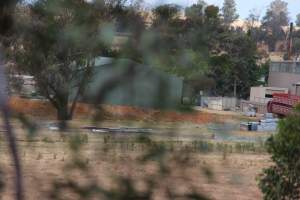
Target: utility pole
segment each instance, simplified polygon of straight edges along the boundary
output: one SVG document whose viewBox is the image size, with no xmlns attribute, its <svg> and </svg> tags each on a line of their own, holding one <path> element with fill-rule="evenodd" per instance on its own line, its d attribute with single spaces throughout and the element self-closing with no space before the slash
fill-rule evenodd
<svg viewBox="0 0 300 200">
<path fill-rule="evenodd" d="M 237 95 L 237 81 L 235 77 L 234 79 L 234 97 L 238 96 Z"/>
<path fill-rule="evenodd" d="M 7 31 L 11 29 L 13 22 L 13 14 L 15 7 L 19 0 L 1 0 L 0 7 L 0 113 L 2 114 L 3 124 L 5 129 L 5 133 L 10 151 L 15 171 L 15 200 L 24 200 L 23 191 L 22 173 L 21 166 L 21 162 L 19 157 L 15 133 L 14 134 L 12 126 L 10 123 L 10 119 L 11 115 L 10 111 L 9 106 L 7 91 L 8 84 L 7 83 L 7 79 L 5 71 L 5 66 L 6 62 L 5 61 L 4 48 L 1 39 L 2 36 L 9 34 Z"/>
</svg>

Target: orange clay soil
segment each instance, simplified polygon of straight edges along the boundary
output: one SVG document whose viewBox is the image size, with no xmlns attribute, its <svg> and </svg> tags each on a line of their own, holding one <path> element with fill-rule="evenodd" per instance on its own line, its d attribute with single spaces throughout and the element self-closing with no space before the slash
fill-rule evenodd
<svg viewBox="0 0 300 200">
<path fill-rule="evenodd" d="M 102 105 L 97 108 L 91 104 L 78 103 L 75 112 L 74 118 L 81 119 L 87 119 L 91 118 L 100 112 L 101 119 L 110 120 L 129 120 L 148 121 L 181 122 L 190 122 L 200 124 L 202 124 L 221 121 L 224 116 L 216 114 L 196 111 L 192 112 L 163 111 L 151 109 L 142 108 L 126 106 Z M 21 113 L 34 117 L 44 118 L 51 119 L 55 119 L 56 115 L 56 110 L 48 101 L 44 100 L 33 100 L 16 97 L 12 97 L 10 100 L 10 104 L 11 108 L 14 112 Z"/>
</svg>

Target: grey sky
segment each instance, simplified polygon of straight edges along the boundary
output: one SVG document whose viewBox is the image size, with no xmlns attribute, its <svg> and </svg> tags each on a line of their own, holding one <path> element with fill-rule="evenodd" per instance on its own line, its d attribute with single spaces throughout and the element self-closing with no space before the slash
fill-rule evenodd
<svg viewBox="0 0 300 200">
<path fill-rule="evenodd" d="M 255 8 L 262 17 L 265 13 L 266 9 L 272 0 L 236 0 L 238 12 L 241 18 L 246 18 L 248 15 L 250 10 Z M 196 0 L 145 0 L 143 1 L 150 5 L 154 6 L 158 4 L 167 3 L 175 3 L 185 7 L 194 3 L 198 1 Z M 289 5 L 290 19 L 295 20 L 297 14 L 300 13 L 300 0 L 286 0 L 286 3 L 287 1 Z M 223 2 L 223 0 L 205 0 L 206 2 L 210 4 L 214 4 L 220 7 L 222 6 Z"/>
</svg>

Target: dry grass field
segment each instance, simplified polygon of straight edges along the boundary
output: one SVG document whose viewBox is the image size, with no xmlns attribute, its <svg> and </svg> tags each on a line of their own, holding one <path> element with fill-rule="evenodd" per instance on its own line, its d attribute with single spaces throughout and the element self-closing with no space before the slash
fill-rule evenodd
<svg viewBox="0 0 300 200">
<path fill-rule="evenodd" d="M 166 174 L 161 174 L 159 169 L 160 161 L 152 158 L 149 162 L 143 163 L 139 162 L 139 157 L 147 152 L 141 150 L 137 143 L 133 148 L 130 143 L 115 147 L 114 142 L 105 143 L 104 137 L 100 135 L 81 133 L 88 139 L 81 150 L 81 158 L 88 167 L 82 171 L 78 170 L 73 171 L 68 169 L 68 165 L 72 162 L 72 153 L 68 147 L 68 141 L 58 133 L 45 131 L 40 135 L 29 141 L 26 137 L 19 137 L 18 142 L 22 159 L 24 182 L 25 180 L 26 199 L 50 199 L 53 192 L 53 182 L 64 182 L 70 177 L 80 184 L 87 185 L 91 182 L 95 182 L 103 188 L 110 189 L 116 185 L 115 179 L 119 177 L 129 178 L 138 185 L 143 188 L 143 180 L 149 178 L 156 182 L 154 199 L 165 199 L 165 193 L 166 187 L 172 190 L 184 193 L 192 187 L 198 192 L 203 194 L 212 199 L 234 199 L 239 200 L 262 199 L 262 196 L 257 186 L 256 178 L 263 168 L 271 164 L 268 155 L 261 153 L 233 153 L 211 152 L 207 153 L 191 151 L 188 155 L 189 159 L 183 164 L 175 159 L 186 154 L 187 151 L 171 151 L 166 153 L 164 163 L 170 171 Z M 5 142 L 1 144 L 1 168 L 4 173 L 3 178 L 5 187 L 2 193 L 2 199 L 13 199 L 13 171 L 9 155 L 5 146 Z M 81 199 L 74 192 L 67 190 L 62 193 L 66 199 Z M 210 169 L 211 176 L 207 176 L 205 169 Z M 95 196 L 86 199 L 100 199 Z"/>
<path fill-rule="evenodd" d="M 152 197 L 157 200 L 170 199 L 169 192 L 179 194 L 186 194 L 192 191 L 203 194 L 210 199 L 225 200 L 243 200 L 262 199 L 262 195 L 257 186 L 257 177 L 263 168 L 271 164 L 268 156 L 259 146 L 243 144 L 216 142 L 203 132 L 207 131 L 202 125 L 213 122 L 218 123 L 223 123 L 225 119 L 231 121 L 237 116 L 227 116 L 201 112 L 181 114 L 176 112 L 159 112 L 126 107 L 106 107 L 107 112 L 105 121 L 102 121 L 101 126 L 107 127 L 144 126 L 154 126 L 181 134 L 189 139 L 185 141 L 177 138 L 160 137 L 165 133 L 161 132 L 158 138 L 154 135 L 150 137 L 154 142 L 167 147 L 165 151 L 160 152 L 142 162 L 145 155 L 151 154 L 153 149 L 141 142 L 136 135 L 115 135 L 100 133 L 93 133 L 78 129 L 82 126 L 88 124 L 92 125 L 88 117 L 92 110 L 85 105 L 79 105 L 76 120 L 71 123 L 71 131 L 65 132 L 51 131 L 43 126 L 34 137 L 29 138 L 25 127 L 15 120 L 13 122 L 14 129 L 18 137 L 19 153 L 21 157 L 25 189 L 26 199 L 55 199 L 55 195 L 61 195 L 62 199 L 83 199 L 73 190 L 65 186 L 69 184 L 71 180 L 83 188 L 90 188 L 96 186 L 102 191 L 112 191 L 121 193 L 128 192 L 125 186 L 132 185 L 134 191 L 140 194 L 146 193 L 149 188 L 149 182 L 153 183 L 151 187 Z M 47 103 L 35 102 L 14 98 L 11 104 L 14 111 L 30 112 L 30 118 L 37 122 L 48 121 L 53 119 L 55 115 L 51 109 Z M 1 193 L 1 199 L 13 199 L 13 183 L 14 177 L 13 168 L 5 142 L 2 138 L 0 144 L 0 166 L 4 187 Z M 72 138 L 79 135 L 84 141 L 79 151 L 70 151 L 70 142 Z M 93 192 L 85 199 L 105 199 L 102 192 Z M 81 168 L 72 165 L 78 157 L 82 163 Z M 204 141 L 194 141 L 194 138 L 204 138 Z M 136 199 L 125 195 L 123 199 Z M 237 135 L 246 134 L 250 135 L 250 133 L 233 133 Z M 41 118 L 45 113 L 47 117 Z M 164 120 L 160 120 L 162 116 Z"/>
</svg>

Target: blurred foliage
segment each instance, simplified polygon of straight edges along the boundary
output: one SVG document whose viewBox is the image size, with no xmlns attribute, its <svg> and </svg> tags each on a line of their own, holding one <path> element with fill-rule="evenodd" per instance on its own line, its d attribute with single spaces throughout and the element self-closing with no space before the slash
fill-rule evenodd
<svg viewBox="0 0 300 200">
<path fill-rule="evenodd" d="M 273 164 L 269 167 L 263 170 L 263 173 L 259 177 L 259 186 L 264 195 L 264 199 L 268 200 L 272 200 L 276 199 L 280 200 L 285 199 L 299 199 L 300 177 L 299 163 L 300 163 L 299 157 L 300 149 L 300 137 L 299 133 L 300 129 L 300 116 L 299 118 L 300 109 L 299 104 L 294 112 L 289 116 L 285 119 L 281 120 L 277 134 L 268 139 L 266 146 L 268 153 L 270 153 Z"/>
<path fill-rule="evenodd" d="M 20 121 L 23 126 L 23 128 L 27 131 L 27 135 L 29 139 L 35 138 L 34 137 L 34 135 L 35 137 L 38 131 L 38 127 L 37 124 L 23 114 L 21 113 L 16 113 L 15 112 L 14 117 Z"/>
<path fill-rule="evenodd" d="M 12 32 L 10 32 L 13 26 L 14 22 L 13 17 L 14 17 L 13 14 L 15 7 L 15 5 L 21 0 L 1 0 L 0 3 L 0 35 L 3 36 L 7 36 Z"/>
</svg>

